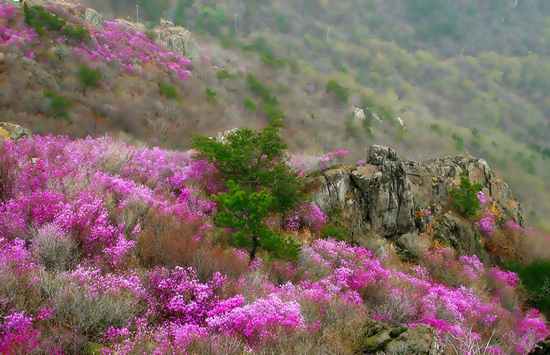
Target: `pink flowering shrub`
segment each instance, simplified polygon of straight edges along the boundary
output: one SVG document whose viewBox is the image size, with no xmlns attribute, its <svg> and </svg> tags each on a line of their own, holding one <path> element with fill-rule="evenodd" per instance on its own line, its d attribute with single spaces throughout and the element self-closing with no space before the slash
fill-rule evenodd
<svg viewBox="0 0 550 355">
<path fill-rule="evenodd" d="M 261 343 L 274 340 L 286 332 L 304 328 L 304 320 L 300 312 L 300 305 L 296 301 L 284 302 L 277 296 L 273 294 L 265 299 L 259 299 L 249 305 L 232 309 L 231 311 L 223 315 L 212 317 L 207 320 L 209 327 L 217 329 L 224 333 L 231 335 L 243 336 L 253 344 Z"/>
<path fill-rule="evenodd" d="M 319 233 L 322 229 L 326 223 L 326 219 L 323 213 L 318 206 L 308 203 L 304 203 L 299 206 L 297 210 L 288 212 L 284 220 L 284 228 L 292 230 L 299 230 L 305 228 L 309 229 L 315 233 Z"/>
<path fill-rule="evenodd" d="M 342 160 L 345 156 L 349 155 L 349 151 L 339 150 L 328 153 L 316 158 L 318 162 L 319 166 L 321 170 L 325 170 L 336 165 L 340 164 Z"/>
<path fill-rule="evenodd" d="M 494 230 L 496 226 L 494 214 L 489 211 L 484 211 L 483 217 L 478 221 L 476 222 L 475 223 L 481 233 L 483 237 L 489 237 L 493 235 L 494 234 Z"/>
</svg>

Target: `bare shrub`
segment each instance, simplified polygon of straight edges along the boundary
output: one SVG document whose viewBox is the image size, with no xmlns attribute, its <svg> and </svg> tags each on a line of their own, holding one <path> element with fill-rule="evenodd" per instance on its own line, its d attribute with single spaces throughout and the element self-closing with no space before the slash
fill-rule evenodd
<svg viewBox="0 0 550 355">
<path fill-rule="evenodd" d="M 37 262 L 42 265 L 48 270 L 59 271 L 67 270 L 73 263 L 76 259 L 76 254 L 77 246 L 75 240 L 64 232 L 59 229 L 59 227 L 52 223 L 40 227 L 33 235 L 31 250 L 32 254 Z"/>
<path fill-rule="evenodd" d="M 193 257 L 190 261 L 188 266 L 192 267 L 196 272 L 198 277 L 201 282 L 204 282 L 212 278 L 212 275 L 217 272 L 225 275 L 232 279 L 237 279 L 245 274 L 248 270 L 248 260 L 243 259 L 238 255 L 217 245 L 202 244 L 197 250 Z"/>
<path fill-rule="evenodd" d="M 408 233 L 403 235 L 399 238 L 399 243 L 408 251 L 415 257 L 419 257 L 426 251 L 430 248 L 431 244 L 431 239 L 429 235 L 425 234 Z"/>
<path fill-rule="evenodd" d="M 16 161 L 10 154 L 6 154 L 5 149 L 5 142 L 0 140 L 0 202 L 10 198 L 12 193 L 13 184 L 15 180 L 15 169 L 17 166 Z"/>
<path fill-rule="evenodd" d="M 156 265 L 164 265 L 169 267 L 173 267 L 177 265 L 184 266 L 190 263 L 197 250 L 197 244 L 193 240 L 193 236 L 197 234 L 202 223 L 200 220 L 193 222 L 185 223 L 171 216 L 165 216 L 154 210 L 149 210 L 145 215 L 141 224 L 142 229 L 137 241 L 137 254 L 142 264 L 149 266 Z"/>
<path fill-rule="evenodd" d="M 72 279 L 64 274 L 54 274 L 46 272 L 41 275 L 40 286 L 43 293 L 47 298 L 52 299 L 54 311 L 53 316 L 57 324 L 67 324 L 70 329 L 79 329 L 88 340 L 99 340 L 102 333 L 106 332 L 110 327 L 120 328 L 126 325 L 143 311 L 134 293 L 126 290 L 121 290 L 114 292 L 97 291 L 88 289 L 89 285 L 79 285 Z"/>
</svg>

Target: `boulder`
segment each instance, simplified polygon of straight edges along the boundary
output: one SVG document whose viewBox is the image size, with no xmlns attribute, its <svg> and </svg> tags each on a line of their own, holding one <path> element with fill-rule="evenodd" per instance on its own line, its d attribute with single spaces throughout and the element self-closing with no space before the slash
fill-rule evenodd
<svg viewBox="0 0 550 355">
<path fill-rule="evenodd" d="M 17 141 L 23 139 L 32 139 L 33 135 L 31 131 L 23 127 L 16 124 L 5 122 L 0 122 L 0 139 L 3 140 Z"/>
<path fill-rule="evenodd" d="M 83 20 L 87 23 L 93 27 L 97 27 L 100 28 L 104 27 L 104 17 L 95 10 L 90 8 L 87 8 L 82 15 Z"/>
<path fill-rule="evenodd" d="M 369 320 L 366 329 L 365 338 L 362 345 L 362 350 L 363 354 L 407 354 L 430 355 L 438 355 L 443 353 L 438 337 L 434 329 L 426 325 L 420 325 L 414 328 L 411 328 L 404 324 L 392 327 L 374 320 Z"/>
<path fill-rule="evenodd" d="M 199 59 L 199 51 L 194 37 L 191 32 L 184 28 L 179 26 L 174 26 L 170 21 L 161 20 L 161 24 L 152 30 L 157 40 L 167 46 L 172 51 L 177 54 L 195 61 Z"/>
<path fill-rule="evenodd" d="M 358 167 L 351 172 L 351 177 L 367 202 L 367 216 L 375 232 L 386 237 L 390 237 L 414 231 L 414 208 L 410 182 L 403 163 L 398 161 L 398 157 L 393 149 L 379 146 L 372 146 L 368 152 L 366 165 Z"/>
</svg>

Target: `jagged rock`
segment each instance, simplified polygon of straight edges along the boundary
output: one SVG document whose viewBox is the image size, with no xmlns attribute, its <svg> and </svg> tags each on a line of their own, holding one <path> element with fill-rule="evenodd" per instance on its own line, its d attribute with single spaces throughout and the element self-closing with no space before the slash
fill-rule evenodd
<svg viewBox="0 0 550 355">
<path fill-rule="evenodd" d="M 127 26 L 135 29 L 141 32 L 146 32 L 147 30 L 145 26 L 141 23 L 136 23 L 132 22 L 122 19 L 115 19 L 114 22 L 121 24 L 123 24 Z"/>
<path fill-rule="evenodd" d="M 389 237 L 414 231 L 414 208 L 410 182 L 403 163 L 397 161 L 398 157 L 393 149 L 379 146 L 371 146 L 367 158 L 368 164 L 360 167 L 351 172 L 351 177 L 367 201 L 367 215 L 374 230 L 382 236 Z"/>
<path fill-rule="evenodd" d="M 453 211 L 449 192 L 460 184 L 460 174 L 465 171 L 472 182 L 482 184 L 484 193 L 493 200 L 492 204 L 502 219 L 499 224 L 512 220 L 520 225 L 524 224 L 523 212 L 520 205 L 515 199 L 508 185 L 495 175 L 484 160 L 461 156 L 436 159 L 421 163 L 411 160 L 401 161 L 394 149 L 373 145 L 368 151 L 365 165 L 330 169 L 311 177 L 307 183 L 312 193 L 314 202 L 326 215 L 334 211 L 342 211 L 345 218 L 352 225 L 364 227 L 364 232 L 373 232 L 392 239 L 408 233 L 421 233 L 433 229 L 433 236 L 449 242 L 459 253 L 476 254 L 485 262 L 490 261 L 481 242 L 481 236 L 474 223 Z"/>
<path fill-rule="evenodd" d="M 160 25 L 154 28 L 152 32 L 153 32 L 157 40 L 166 45 L 169 49 L 175 53 L 188 58 L 194 61 L 199 59 L 199 51 L 194 37 L 191 32 L 180 26 L 174 26 L 170 21 L 161 20 Z"/>
<path fill-rule="evenodd" d="M 322 173 L 320 177 L 316 177 L 317 183 L 324 187 L 319 189 L 315 190 L 313 198 L 316 204 L 323 212 L 328 213 L 335 206 L 344 207 L 346 196 L 350 190 L 350 175 L 345 169 L 334 169 Z"/>
<path fill-rule="evenodd" d="M 0 139 L 5 140 L 17 141 L 23 139 L 32 139 L 33 135 L 31 131 L 23 127 L 16 124 L 5 122 L 0 122 Z"/>
<path fill-rule="evenodd" d="M 550 337 L 549 337 L 544 340 L 539 342 L 538 342 L 528 354 L 529 355 L 546 355 L 550 354 Z"/>
<path fill-rule="evenodd" d="M 380 322 L 373 320 L 369 320 L 366 329 L 365 338 L 362 345 L 363 354 L 406 354 L 433 355 L 444 354 L 438 338 L 433 328 L 426 325 L 421 325 L 414 328 L 410 328 L 404 324 L 399 325 L 393 328 Z"/>
<path fill-rule="evenodd" d="M 368 150 L 366 163 L 376 165 L 380 165 L 387 160 L 395 162 L 398 161 L 399 158 L 397 154 L 394 149 L 387 147 L 376 145 L 372 145 Z"/>
<path fill-rule="evenodd" d="M 100 28 L 104 27 L 104 17 L 95 10 L 90 8 L 87 8 L 84 12 L 82 16 L 85 22 L 94 27 L 100 27 Z"/>
</svg>

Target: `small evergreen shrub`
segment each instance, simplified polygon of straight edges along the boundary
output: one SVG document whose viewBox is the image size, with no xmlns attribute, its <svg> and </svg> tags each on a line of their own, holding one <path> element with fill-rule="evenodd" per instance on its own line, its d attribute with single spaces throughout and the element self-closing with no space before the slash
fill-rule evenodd
<svg viewBox="0 0 550 355">
<path fill-rule="evenodd" d="M 337 81 L 332 79 L 327 83 L 326 88 L 326 92 L 329 93 L 334 93 L 342 103 L 346 103 L 348 102 L 350 93 L 349 94 L 349 89 L 341 86 Z"/>
<path fill-rule="evenodd" d="M 208 87 L 206 87 L 205 91 L 207 98 L 207 102 L 211 103 L 215 103 L 216 101 L 215 96 L 216 98 L 217 93 Z"/>
<path fill-rule="evenodd" d="M 93 88 L 97 87 L 98 84 L 102 77 L 101 73 L 98 70 L 89 68 L 86 64 L 83 64 L 79 67 L 78 71 L 79 77 L 81 82 L 85 88 Z"/>
<path fill-rule="evenodd" d="M 529 294 L 530 298 L 536 305 L 538 309 L 545 313 L 546 317 L 550 317 L 550 259 L 538 259 L 528 265 L 522 266 L 517 263 L 511 265 L 512 271 L 516 272 Z"/>
<path fill-rule="evenodd" d="M 168 84 L 164 84 L 160 82 L 157 82 L 160 91 L 169 98 L 181 102 L 181 100 L 178 93 L 176 88 L 173 86 Z"/>
<path fill-rule="evenodd" d="M 58 93 L 54 90 L 44 90 L 43 93 L 44 96 L 50 99 L 50 105 L 53 112 L 56 117 L 60 117 L 62 118 L 69 119 L 68 109 L 72 107 L 74 103 L 73 101 L 69 99 L 66 95 L 62 95 Z"/>
<path fill-rule="evenodd" d="M 232 80 L 237 78 L 237 75 L 229 73 L 227 70 L 223 69 L 219 71 L 218 70 L 217 75 L 218 79 L 222 80 L 223 79 L 230 79 Z"/>
<path fill-rule="evenodd" d="M 233 242 L 235 246 L 243 248 L 250 248 L 249 256 L 251 261 L 255 259 L 256 254 L 259 247 L 270 252 L 276 257 L 281 258 L 296 259 L 299 253 L 299 246 L 290 238 L 286 237 L 270 228 L 266 222 L 266 218 L 270 213 L 275 202 L 275 198 L 271 194 L 269 190 L 265 189 L 259 192 L 249 192 L 243 191 L 232 179 L 228 183 L 229 192 L 221 194 L 214 198 L 218 208 L 218 212 L 216 220 L 220 225 L 230 229 L 233 233 Z"/>
<path fill-rule="evenodd" d="M 244 104 L 246 108 L 253 111 L 257 110 L 258 106 L 251 98 L 247 98 L 244 100 Z"/>
<path fill-rule="evenodd" d="M 453 200 L 453 204 L 459 213 L 465 217 L 471 217 L 476 216 L 478 211 L 480 208 L 480 202 L 477 195 L 479 191 L 481 191 L 483 187 L 480 183 L 472 184 L 467 176 L 466 172 L 462 172 L 460 176 L 461 176 L 461 182 L 459 187 L 450 191 L 450 195 Z"/>
<path fill-rule="evenodd" d="M 285 112 L 269 104 L 263 104 L 262 107 L 266 113 L 270 122 L 275 122 L 278 120 L 284 119 L 286 117 Z"/>
<path fill-rule="evenodd" d="M 201 153 L 196 156 L 213 163 L 217 170 L 216 176 L 221 183 L 225 185 L 231 180 L 239 181 L 241 189 L 255 193 L 261 189 L 267 189 L 275 199 L 269 210 L 273 212 L 284 212 L 295 207 L 300 199 L 301 185 L 293 168 L 286 163 L 284 156 L 287 147 L 282 138 L 279 131 L 282 126 L 281 121 L 272 122 L 263 130 L 258 132 L 243 128 L 227 134 L 223 143 L 210 137 L 198 136 L 192 139 L 192 148 Z"/>
<path fill-rule="evenodd" d="M 68 24 L 65 20 L 43 8 L 42 6 L 35 6 L 29 7 L 25 2 L 24 7 L 24 12 L 25 22 L 34 29 L 39 35 L 43 36 L 49 31 L 58 31 L 63 35 L 65 35 L 78 41 L 87 41 L 89 38 L 89 31 L 85 28 L 81 26 L 75 26 Z"/>
<path fill-rule="evenodd" d="M 343 228 L 334 225 L 334 224 L 330 223 L 326 225 L 324 229 L 323 228 L 322 234 L 324 238 L 332 238 L 339 241 L 347 241 L 347 236 L 348 232 Z"/>
</svg>

